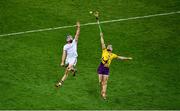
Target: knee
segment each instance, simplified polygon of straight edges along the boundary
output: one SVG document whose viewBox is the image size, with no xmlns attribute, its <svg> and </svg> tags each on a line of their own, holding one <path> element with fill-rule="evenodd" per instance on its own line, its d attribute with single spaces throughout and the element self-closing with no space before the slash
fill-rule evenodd
<svg viewBox="0 0 180 111">
<path fill-rule="evenodd" d="M 67 71 L 71 71 L 71 67 L 67 67 Z"/>
<path fill-rule="evenodd" d="M 67 66 L 65 75 L 69 75 L 67 74 L 71 71 L 70 70 Z"/>
<path fill-rule="evenodd" d="M 107 81 L 102 81 L 101 83 L 102 85 L 106 85 L 107 83 Z"/>
<path fill-rule="evenodd" d="M 73 66 L 74 65 L 69 65 L 67 68 L 68 71 L 72 71 L 74 69 Z"/>
<path fill-rule="evenodd" d="M 100 85 L 102 82 L 102 80 L 100 78 L 99 81 Z"/>
</svg>

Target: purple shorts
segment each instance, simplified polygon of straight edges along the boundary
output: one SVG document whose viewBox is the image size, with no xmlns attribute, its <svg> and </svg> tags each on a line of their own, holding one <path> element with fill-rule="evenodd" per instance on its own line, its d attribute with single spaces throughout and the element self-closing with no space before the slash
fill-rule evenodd
<svg viewBox="0 0 180 111">
<path fill-rule="evenodd" d="M 106 75 L 109 75 L 109 68 L 108 67 L 104 67 L 104 64 L 101 62 L 98 68 L 98 72 L 97 70 L 98 74 Z"/>
</svg>

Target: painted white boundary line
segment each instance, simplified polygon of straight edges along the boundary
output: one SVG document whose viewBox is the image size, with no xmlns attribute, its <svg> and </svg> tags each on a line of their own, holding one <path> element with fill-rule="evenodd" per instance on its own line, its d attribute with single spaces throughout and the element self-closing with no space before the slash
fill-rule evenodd
<svg viewBox="0 0 180 111">
<path fill-rule="evenodd" d="M 155 17 L 159 16 L 163 16 L 176 14 L 180 14 L 180 11 L 175 11 L 177 12 L 173 12 L 165 13 L 155 14 L 143 16 L 132 17 L 128 18 L 120 19 L 113 20 L 103 21 L 99 22 L 102 24 L 107 23 L 118 22 L 122 21 L 133 20 L 147 18 Z M 32 30 L 20 32 L 11 33 L 7 34 L 1 34 L 0 37 L 8 36 L 19 35 L 30 33 L 39 32 L 54 30 L 63 29 L 67 28 L 76 27 L 76 25 L 73 25 L 69 26 L 63 26 L 51 28 L 46 28 L 42 29 Z M 94 25 L 98 23 L 95 22 L 91 22 L 93 23 L 89 23 L 81 24 L 81 26 L 83 26 Z"/>
</svg>

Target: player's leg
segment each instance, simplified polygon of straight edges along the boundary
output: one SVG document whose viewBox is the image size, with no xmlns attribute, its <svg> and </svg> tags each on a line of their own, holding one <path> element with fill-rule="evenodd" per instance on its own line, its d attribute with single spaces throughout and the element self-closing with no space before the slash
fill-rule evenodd
<svg viewBox="0 0 180 111">
<path fill-rule="evenodd" d="M 99 81 L 99 85 L 103 85 L 101 84 L 102 82 L 102 74 L 98 74 Z"/>
<path fill-rule="evenodd" d="M 100 90 L 102 93 L 102 74 L 98 74 L 99 82 Z"/>
<path fill-rule="evenodd" d="M 77 63 L 77 58 L 76 57 L 74 58 L 69 58 L 69 64 L 71 64 L 72 68 L 71 66 L 69 70 L 72 72 L 73 76 L 75 76 L 75 74 L 77 71 L 75 68 L 75 67 Z"/>
<path fill-rule="evenodd" d="M 74 77 L 75 76 L 76 76 L 77 71 L 76 64 L 75 65 L 74 63 L 73 68 L 71 71 Z"/>
<path fill-rule="evenodd" d="M 103 74 L 102 76 L 103 72 L 103 68 L 104 70 L 103 64 L 100 64 L 97 71 L 99 80 L 99 84 L 102 85 L 102 78 Z"/>
<path fill-rule="evenodd" d="M 68 75 L 71 70 L 73 66 L 72 64 L 69 64 L 65 71 L 64 75 L 60 81 L 56 84 L 57 87 L 62 86 L 62 85 L 68 76 Z"/>
<path fill-rule="evenodd" d="M 58 87 L 62 85 L 64 81 L 67 77 L 68 75 L 67 76 L 68 70 L 67 69 L 69 65 L 69 58 L 66 58 L 65 63 L 65 71 L 63 76 L 58 82 L 56 85 L 56 87 Z"/>
<path fill-rule="evenodd" d="M 101 94 L 102 92 L 102 87 L 103 75 L 104 68 L 103 64 L 100 64 L 97 71 L 99 80 L 99 84 L 101 89 Z"/>
<path fill-rule="evenodd" d="M 69 58 L 68 60 L 68 64 L 69 64 L 67 68 L 66 69 L 65 73 L 62 79 L 60 80 L 64 82 L 67 77 L 68 77 L 68 73 L 71 71 L 72 71 L 76 70 L 74 68 L 75 64 L 76 66 L 77 60 L 76 58 Z"/>
<path fill-rule="evenodd" d="M 70 72 L 70 67 L 73 67 L 70 65 L 69 64 L 65 71 L 64 75 L 61 80 L 63 83 L 65 81 L 68 76 L 69 70 Z"/>
<path fill-rule="evenodd" d="M 66 69 L 69 65 L 69 64 L 73 64 L 73 66 L 70 70 L 73 74 L 74 77 L 76 75 L 74 74 L 78 71 L 77 70 L 75 67 L 77 63 L 77 58 L 67 58 L 65 64 Z"/>
<path fill-rule="evenodd" d="M 57 87 L 62 86 L 62 85 L 68 76 L 68 73 L 73 69 L 73 65 L 72 62 L 73 64 L 72 59 L 68 58 L 66 58 L 66 63 L 64 64 L 68 64 L 68 65 L 65 70 L 65 72 L 63 76 L 60 81 L 56 84 Z"/>
<path fill-rule="evenodd" d="M 106 99 L 106 95 L 107 83 L 109 75 L 103 75 L 102 78 L 102 90 L 101 94 L 104 99 Z"/>
</svg>

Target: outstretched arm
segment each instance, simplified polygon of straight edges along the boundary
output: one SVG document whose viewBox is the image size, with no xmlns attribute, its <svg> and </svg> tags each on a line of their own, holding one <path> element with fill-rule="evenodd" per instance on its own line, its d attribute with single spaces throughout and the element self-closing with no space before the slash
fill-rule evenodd
<svg viewBox="0 0 180 111">
<path fill-rule="evenodd" d="M 118 56 L 117 59 L 122 60 L 132 60 L 132 57 L 128 57 Z"/>
<path fill-rule="evenodd" d="M 101 43 L 102 49 L 105 49 L 106 47 L 104 41 L 103 33 L 102 32 L 100 33 L 101 39 Z"/>
<path fill-rule="evenodd" d="M 67 55 L 65 50 L 63 50 L 62 58 L 61 62 L 61 66 L 64 66 L 65 60 L 66 59 L 66 55 Z"/>
<path fill-rule="evenodd" d="M 80 31 L 80 22 L 77 22 L 76 25 L 77 25 L 77 29 L 75 37 L 75 39 L 77 42 L 79 37 Z"/>
</svg>

